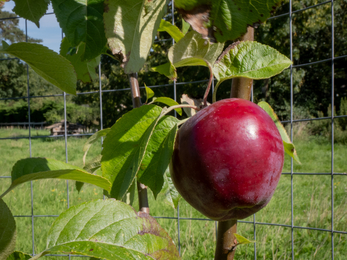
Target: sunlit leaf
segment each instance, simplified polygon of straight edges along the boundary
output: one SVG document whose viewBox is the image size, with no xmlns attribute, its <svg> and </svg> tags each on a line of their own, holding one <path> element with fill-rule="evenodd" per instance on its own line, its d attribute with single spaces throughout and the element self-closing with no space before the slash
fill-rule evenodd
<svg viewBox="0 0 347 260">
<path fill-rule="evenodd" d="M 104 140 L 102 154 L 102 170 L 103 176 L 110 180 L 112 184 L 111 197 L 121 200 L 125 195 L 135 179 L 141 165 L 149 140 L 160 117 L 162 110 L 160 107 L 153 105 L 145 105 L 143 106 L 132 110 L 119 119 L 112 127 Z"/>
<path fill-rule="evenodd" d="M 146 86 L 145 85 L 146 95 L 146 102 L 147 104 L 148 100 L 154 96 L 154 92 L 151 90 L 153 89 L 151 89 Z"/>
<path fill-rule="evenodd" d="M 180 31 L 178 27 L 169 22 L 162 19 L 160 25 L 158 29 L 159 32 L 166 32 L 177 42 L 183 38 L 184 36 L 184 34 Z"/>
<path fill-rule="evenodd" d="M 175 187 L 172 181 L 169 169 L 168 167 L 164 175 L 164 185 L 162 191 L 163 192 L 165 193 L 165 198 L 174 209 L 177 209 L 179 201 L 182 197 L 181 196 Z"/>
<path fill-rule="evenodd" d="M 109 128 L 104 129 L 100 130 L 95 133 L 90 137 L 88 139 L 84 145 L 83 150 L 84 154 L 83 159 L 83 164 L 85 164 L 85 160 L 88 152 L 93 143 L 97 141 L 100 138 L 105 136 L 109 133 L 111 129 Z"/>
<path fill-rule="evenodd" d="M 155 197 L 161 190 L 163 186 L 164 182 L 164 174 L 171 160 L 177 130 L 177 126 L 178 120 L 174 117 L 170 116 L 166 116 L 161 118 L 154 130 L 150 140 L 148 144 L 144 158 L 141 164 L 139 173 L 138 174 L 139 181 L 149 187 L 152 191 Z"/>
<path fill-rule="evenodd" d="M 82 255 L 109 260 L 126 260 L 173 259 L 180 259 L 178 252 L 172 240 L 153 218 L 146 214 L 136 213 L 129 205 L 113 199 L 99 200 L 92 201 L 72 207 L 60 215 L 55 221 L 48 234 L 47 245 L 47 249 L 38 255 L 40 257 L 50 253 L 55 254 L 69 253 L 70 254 Z"/>
<path fill-rule="evenodd" d="M 16 162 L 12 169 L 12 182 L 9 188 L 1 197 L 17 186 L 23 183 L 30 181 L 42 179 L 65 179 L 79 181 L 96 185 L 97 186 L 109 191 L 111 187 L 111 185 L 109 181 L 103 177 L 91 174 L 76 166 L 70 165 L 66 163 L 53 159 L 43 158 L 26 158 Z"/>
<path fill-rule="evenodd" d="M 301 164 L 293 143 L 291 141 L 285 129 L 272 108 L 267 102 L 262 101 L 257 104 L 262 108 L 268 113 L 275 123 L 283 141 L 284 147 L 285 152 L 289 155 L 297 162 Z"/>
<path fill-rule="evenodd" d="M 238 245 L 245 244 L 255 243 L 257 241 L 253 241 L 246 238 L 238 234 L 234 233 L 235 238 L 236 238 L 238 243 L 237 243 Z"/>
<path fill-rule="evenodd" d="M 248 41 L 237 44 L 233 44 L 226 49 L 216 63 L 213 69 L 214 75 L 218 80 L 218 85 L 225 80 L 237 77 L 241 77 L 253 79 L 262 79 L 269 78 L 278 74 L 293 63 L 287 57 L 279 53 L 278 51 L 271 47 L 257 42 Z"/>
<path fill-rule="evenodd" d="M 77 78 L 75 73 L 74 68 L 69 61 L 65 58 L 44 46 L 39 44 L 31 43 L 24 42 L 16 43 L 9 45 L 3 41 L 2 43 L 3 49 L 0 49 L 0 53 L 4 53 L 12 55 L 22 60 L 28 64 L 36 73 L 48 81 L 62 90 L 70 94 L 76 94 L 76 88 Z"/>
<path fill-rule="evenodd" d="M 166 105 L 170 107 L 171 106 L 179 105 L 176 101 L 170 98 L 166 97 L 157 97 L 159 98 L 155 98 L 152 102 L 153 103 L 161 103 Z M 176 112 L 180 115 L 182 115 L 182 109 L 180 108 L 175 108 Z"/>
<path fill-rule="evenodd" d="M 165 0 L 148 1 L 144 0 L 105 0 L 105 7 L 104 19 L 105 23 L 105 31 L 108 42 L 112 52 L 115 55 L 125 64 L 124 68 L 126 73 L 132 73 L 139 72 L 146 60 L 155 37 L 162 18 L 166 12 L 167 6 L 167 1 Z"/>
<path fill-rule="evenodd" d="M 151 71 L 160 73 L 161 74 L 167 77 L 171 80 L 173 80 L 177 79 L 177 75 L 175 67 L 173 66 L 171 62 L 169 62 L 155 67 L 151 67 Z"/>
<path fill-rule="evenodd" d="M 169 60 L 175 67 L 192 66 L 207 66 L 212 68 L 217 58 L 220 54 L 223 49 L 224 44 L 220 43 L 211 44 L 208 40 L 202 38 L 200 34 L 194 31 L 190 31 L 182 39 L 169 49 L 168 56 Z"/>
</svg>

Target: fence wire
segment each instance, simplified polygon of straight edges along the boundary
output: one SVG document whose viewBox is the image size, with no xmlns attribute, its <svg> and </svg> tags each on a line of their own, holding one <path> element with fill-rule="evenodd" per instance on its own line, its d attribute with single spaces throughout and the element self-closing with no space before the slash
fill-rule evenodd
<svg viewBox="0 0 347 260">
<path fill-rule="evenodd" d="M 292 141 L 294 137 L 294 127 L 295 123 L 304 122 L 311 122 L 315 120 L 331 120 L 331 173 L 318 172 L 314 173 L 294 172 L 293 159 L 291 159 L 291 168 L 290 172 L 284 172 L 281 174 L 290 176 L 290 206 L 291 210 L 290 219 L 290 224 L 272 223 L 261 222 L 257 221 L 257 214 L 254 215 L 252 221 L 247 221 L 241 220 L 237 222 L 241 223 L 251 225 L 253 230 L 253 239 L 257 241 L 257 230 L 260 226 L 277 227 L 282 227 L 290 230 L 291 236 L 290 246 L 291 248 L 291 259 L 295 259 L 295 246 L 296 230 L 309 230 L 330 233 L 331 239 L 331 259 L 334 259 L 335 250 L 334 241 L 334 234 L 347 234 L 347 230 L 335 230 L 334 215 L 334 176 L 338 176 L 347 175 L 344 173 L 334 172 L 334 135 L 335 119 L 340 118 L 346 118 L 347 115 L 336 116 L 331 108 L 331 116 L 312 118 L 294 119 L 294 76 L 293 69 L 329 62 L 331 63 L 331 107 L 334 108 L 334 99 L 335 95 L 334 90 L 335 61 L 347 58 L 347 54 L 335 57 L 334 46 L 334 1 L 326 1 L 294 11 L 292 10 L 293 4 L 293 0 L 289 0 L 289 12 L 284 13 L 271 17 L 270 20 L 282 17 L 289 17 L 289 29 L 290 59 L 294 62 L 293 27 L 293 15 L 298 14 L 310 9 L 314 9 L 326 5 L 331 5 L 331 51 L 330 58 L 320 60 L 302 64 L 294 64 L 289 68 L 290 72 L 290 119 L 281 121 L 290 125 L 290 136 Z M 23 97 L 14 97 L 8 98 L 0 97 L 0 101 L 21 100 L 27 100 L 28 110 L 28 136 L 12 137 L 6 137 L 0 138 L 0 142 L 6 140 L 11 140 L 27 139 L 29 146 L 28 156 L 32 158 L 32 139 L 47 139 L 64 138 L 65 144 L 65 160 L 68 164 L 69 151 L 68 144 L 71 138 L 75 138 L 92 135 L 92 133 L 76 134 L 68 134 L 67 129 L 67 102 L 68 93 L 57 94 L 30 96 L 30 85 L 29 68 L 26 64 L 27 88 L 27 96 Z M 308 227 L 295 225 L 294 212 L 294 176 L 330 176 L 331 194 L 331 219 L 330 228 L 322 228 Z M 64 125 L 65 131 L 64 135 L 47 135 L 33 136 L 31 128 L 37 123 L 31 121 L 31 100 L 48 97 L 62 97 L 64 104 Z M 26 218 L 31 219 L 32 245 L 32 250 L 31 254 L 34 255 L 40 253 L 35 250 L 35 230 L 37 222 L 35 226 L 35 220 L 39 218 L 57 218 L 58 214 L 35 214 L 34 203 L 34 198 L 40 194 L 34 193 L 33 181 L 30 185 L 30 194 L 31 210 L 30 214 L 14 215 L 15 219 Z M 103 104 L 103 94 L 115 92 L 130 93 L 130 88 L 103 90 L 102 75 L 102 68 L 100 63 L 98 67 L 99 82 L 98 80 L 99 89 L 97 91 L 81 92 L 76 95 L 87 95 L 94 94 L 99 95 L 100 121 L 99 129 L 104 129 Z M 176 241 L 180 254 L 182 254 L 181 245 L 181 239 L 182 233 L 186 232 L 181 226 L 182 221 L 212 221 L 208 219 L 184 217 L 180 216 L 180 208 L 178 207 L 176 212 L 176 216 L 155 216 L 155 218 L 173 221 L 177 223 L 177 236 Z M 209 82 L 207 79 L 188 82 L 176 82 L 159 85 L 147 86 L 151 88 L 159 88 L 168 87 L 173 89 L 173 98 L 177 101 L 177 87 L 189 84 L 197 84 Z M 66 180 L 66 194 L 67 208 L 70 208 L 70 197 L 69 182 Z M 253 256 L 246 259 L 257 259 L 258 243 L 254 243 L 254 252 Z M 25 20 L 25 29 L 26 41 L 28 41 L 28 22 Z M 171 22 L 175 25 L 173 4 L 170 11 L 172 19 Z M 1 18 L 0 21 L 11 19 L 17 19 L 21 17 L 13 17 L 9 18 Z M 0 181 L 11 178 L 9 176 L 0 176 Z M 47 255 L 50 256 L 64 256 L 71 259 L 71 255 Z M 9 60 L 13 58 L 1 59 L 0 62 Z M 215 221 L 214 225 L 215 231 L 217 223 Z M 45 15 L 51 15 L 54 13 L 48 13 Z M 252 102 L 253 100 L 253 88 L 252 90 Z M 174 44 L 173 38 L 171 43 Z"/>
</svg>

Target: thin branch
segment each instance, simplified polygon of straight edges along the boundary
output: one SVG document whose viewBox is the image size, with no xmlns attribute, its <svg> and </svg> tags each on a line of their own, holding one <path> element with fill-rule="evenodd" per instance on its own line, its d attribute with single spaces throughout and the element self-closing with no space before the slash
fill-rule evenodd
<svg viewBox="0 0 347 260">
<path fill-rule="evenodd" d="M 140 107 L 142 105 L 141 100 L 141 98 L 139 86 L 137 75 L 137 73 L 131 73 L 133 74 L 129 74 L 129 82 L 131 90 L 133 105 L 134 108 Z M 139 203 L 139 211 L 142 212 L 149 214 L 149 207 L 147 191 L 147 187 L 143 184 L 139 182 L 137 182 L 137 186 Z"/>
<path fill-rule="evenodd" d="M 210 75 L 209 82 L 204 95 L 203 100 L 204 107 L 207 107 L 207 99 L 212 85 L 213 77 L 213 72 L 211 67 L 209 65 L 208 68 L 209 66 Z"/>
</svg>

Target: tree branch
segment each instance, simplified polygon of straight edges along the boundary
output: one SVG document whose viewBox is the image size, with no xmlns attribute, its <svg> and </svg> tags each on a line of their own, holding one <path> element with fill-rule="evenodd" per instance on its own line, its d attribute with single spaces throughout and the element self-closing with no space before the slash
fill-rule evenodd
<svg viewBox="0 0 347 260">
<path fill-rule="evenodd" d="M 134 109 L 135 108 L 139 107 L 142 105 L 141 100 L 141 98 L 139 86 L 137 75 L 137 73 L 131 73 L 133 74 L 129 74 L 129 82 L 131 90 L 132 100 Z M 139 203 L 139 211 L 142 212 L 149 214 L 149 208 L 147 191 L 147 187 L 143 184 L 139 182 L 137 182 L 137 186 Z"/>
<path fill-rule="evenodd" d="M 218 227 L 217 242 L 215 256 L 215 260 L 233 260 L 234 258 L 235 250 L 234 250 L 237 243 L 234 233 L 236 233 L 237 227 L 237 220 L 227 220 L 229 221 L 218 222 Z M 251 91 L 253 80 L 244 78 L 234 78 L 232 81 L 231 94 L 231 98 L 240 98 L 250 100 L 251 95 Z M 254 28 L 248 26 L 247 33 L 239 40 L 244 41 L 248 40 L 253 41 L 254 39 Z"/>
</svg>

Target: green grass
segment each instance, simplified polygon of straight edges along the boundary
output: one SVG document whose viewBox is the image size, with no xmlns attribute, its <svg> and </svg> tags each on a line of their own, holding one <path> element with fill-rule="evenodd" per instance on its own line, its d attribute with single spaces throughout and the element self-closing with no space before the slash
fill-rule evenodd
<svg viewBox="0 0 347 260">
<path fill-rule="evenodd" d="M 268 206 L 256 214 L 256 222 L 291 225 L 291 180 L 293 184 L 293 198 L 294 226 L 310 227 L 324 229 L 331 229 L 331 176 L 319 175 L 294 175 L 292 180 L 290 175 L 282 175 L 274 196 Z M 33 210 L 35 215 L 58 215 L 68 207 L 67 196 L 69 190 L 69 207 L 92 199 L 102 198 L 102 190 L 91 185 L 85 185 L 81 193 L 77 192 L 73 181 L 68 182 L 56 180 L 33 181 Z M 180 235 L 181 253 L 184 259 L 213 259 L 215 242 L 215 222 L 206 220 L 190 220 L 180 219 Z M 331 173 L 331 145 L 329 141 L 321 138 L 302 137 L 294 139 L 302 165 L 294 164 L 294 172 L 309 173 Z M 262 225 L 256 225 L 257 259 L 291 259 L 291 227 L 285 227 Z M 331 259 L 331 232 L 301 229 L 295 228 L 293 232 L 295 259 Z M 26 138 L 17 140 L 0 140 L 1 171 L 0 176 L 9 176 L 13 165 L 18 159 L 29 157 L 29 142 Z M 334 229 L 340 231 L 347 231 L 347 184 L 346 176 L 334 176 L 333 182 L 334 198 Z M 61 138 L 55 139 L 31 139 L 32 157 L 47 157 L 65 161 L 65 140 Z M 31 215 L 31 184 L 27 183 L 10 192 L 4 199 L 11 209 L 14 215 Z M 31 217 L 16 217 L 18 234 L 17 249 L 32 254 L 32 232 Z M 35 217 L 34 224 L 35 253 L 44 250 L 47 233 L 55 217 Z M 82 166 L 82 148 L 86 138 L 70 137 L 68 141 L 68 163 Z M 156 202 L 150 194 L 150 203 L 151 215 L 177 217 L 177 212 L 164 199 L 163 195 L 159 196 Z M 345 173 L 347 150 L 346 145 L 334 144 L 334 172 Z M 347 251 L 347 235 L 339 234 L 334 234 L 334 259 L 346 259 Z M 177 244 L 178 229 L 177 220 L 165 219 L 158 219 L 159 223 L 165 228 Z M 182 200 L 179 210 L 180 218 L 205 218 Z M 254 245 L 247 245 L 238 247 L 235 259 L 253 259 Z M 239 222 L 238 227 L 238 233 L 253 240 L 254 224 Z M 19 136 L 24 136 L 28 134 L 28 130 L 0 130 L 0 137 Z M 4 191 L 10 184 L 10 179 L 2 179 L 0 181 L 0 192 Z M 89 154 L 90 158 L 100 153 L 100 145 L 94 145 Z M 290 172 L 290 158 L 286 158 L 283 172 Z M 48 135 L 48 131 L 32 131 L 32 135 Z M 46 257 L 46 259 L 69 259 L 66 257 Z M 243 220 L 253 222 L 253 216 Z M 74 256 L 72 259 L 81 259 Z"/>
</svg>

